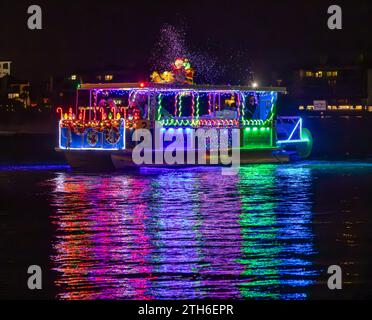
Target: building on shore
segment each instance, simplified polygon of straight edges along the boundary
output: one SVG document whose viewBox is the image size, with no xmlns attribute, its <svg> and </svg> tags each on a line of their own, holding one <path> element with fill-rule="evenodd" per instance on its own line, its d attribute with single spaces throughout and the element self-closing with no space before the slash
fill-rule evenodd
<svg viewBox="0 0 372 320">
<path fill-rule="evenodd" d="M 365 64 L 352 64 L 348 65 L 330 64 L 324 64 L 298 68 L 290 72 L 286 72 L 278 73 L 274 75 L 273 84 L 278 85 L 286 86 L 288 91 L 288 102 L 292 108 L 302 111 L 339 111 L 346 112 L 367 111 L 372 112 L 372 67 Z"/>
<path fill-rule="evenodd" d="M 93 70 L 84 70 L 73 72 L 67 75 L 51 77 L 47 85 L 47 91 L 54 105 L 63 106 L 73 105 L 76 97 L 76 90 L 82 83 L 105 83 L 128 82 L 138 81 L 139 82 L 146 80 L 145 72 L 139 72 L 131 68 L 108 67 L 110 68 L 101 68 Z"/>
<path fill-rule="evenodd" d="M 26 80 L 21 80 L 14 77 L 11 73 L 11 65 L 12 61 L 4 59 L 0 59 L 0 107 L 4 107 L 8 110 L 12 110 L 17 107 L 23 107 L 25 108 L 31 105 L 30 88 L 30 82 Z"/>
<path fill-rule="evenodd" d="M 10 68 L 12 61 L 0 58 L 0 78 L 2 78 L 8 75 L 10 75 Z"/>
</svg>

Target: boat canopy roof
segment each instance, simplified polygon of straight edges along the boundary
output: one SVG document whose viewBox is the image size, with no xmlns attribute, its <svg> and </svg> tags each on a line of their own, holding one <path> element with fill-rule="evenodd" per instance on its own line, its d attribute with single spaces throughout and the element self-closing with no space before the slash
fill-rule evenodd
<svg viewBox="0 0 372 320">
<path fill-rule="evenodd" d="M 81 84 L 79 90 L 137 90 L 135 89 L 141 90 L 152 89 L 162 91 L 186 91 L 209 92 L 231 92 L 235 91 L 246 92 L 250 92 L 254 91 L 259 92 L 273 92 L 286 93 L 286 87 L 257 87 L 233 85 L 202 85 L 174 84 L 163 84 L 148 82 L 142 82 L 140 83 L 89 83 Z"/>
</svg>

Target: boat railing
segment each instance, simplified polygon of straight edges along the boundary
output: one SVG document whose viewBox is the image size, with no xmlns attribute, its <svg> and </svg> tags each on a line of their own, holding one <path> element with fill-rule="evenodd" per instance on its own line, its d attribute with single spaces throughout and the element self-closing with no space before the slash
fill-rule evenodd
<svg viewBox="0 0 372 320">
<path fill-rule="evenodd" d="M 279 144 L 295 142 L 299 142 L 302 141 L 302 118 L 297 116 L 282 116 L 277 118 L 276 123 L 277 143 Z"/>
<path fill-rule="evenodd" d="M 110 126 L 103 128 L 89 126 L 81 128 L 75 128 L 65 124 L 63 120 L 60 120 L 59 125 L 59 149 L 68 150 L 121 150 L 126 148 L 125 125 L 125 119 L 118 120 L 118 126 Z"/>
</svg>

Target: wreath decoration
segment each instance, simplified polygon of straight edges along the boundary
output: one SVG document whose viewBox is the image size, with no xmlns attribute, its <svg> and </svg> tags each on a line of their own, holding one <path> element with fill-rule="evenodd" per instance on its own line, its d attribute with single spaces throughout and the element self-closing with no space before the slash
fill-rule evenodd
<svg viewBox="0 0 372 320">
<path fill-rule="evenodd" d="M 104 131 L 104 135 L 107 142 L 111 144 L 115 144 L 119 141 L 120 137 L 121 136 L 119 131 L 117 127 L 113 127 L 109 128 L 106 128 Z"/>
<path fill-rule="evenodd" d="M 88 129 L 87 137 L 87 141 L 90 146 L 92 146 L 92 147 L 97 145 L 98 141 L 98 132 L 96 130 L 90 129 L 89 131 Z"/>
</svg>

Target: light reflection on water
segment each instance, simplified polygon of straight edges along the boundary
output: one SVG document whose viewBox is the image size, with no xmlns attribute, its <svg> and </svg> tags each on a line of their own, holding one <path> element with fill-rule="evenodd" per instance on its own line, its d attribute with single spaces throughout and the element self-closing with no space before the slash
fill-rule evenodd
<svg viewBox="0 0 372 320">
<path fill-rule="evenodd" d="M 313 243 L 311 203 L 310 199 L 312 178 L 310 168 L 299 166 L 256 165 L 241 168 L 237 176 L 222 176 L 219 168 L 187 170 L 143 170 L 138 173 L 99 175 L 92 175 L 63 172 L 48 182 L 53 186 L 51 205 L 55 208 L 55 214 L 51 218 L 56 230 L 53 246 L 52 263 L 57 274 L 58 299 L 141 299 L 250 298 L 303 299 L 307 297 L 308 287 L 316 281 L 317 273 L 311 262 L 316 250 Z"/>
</svg>

